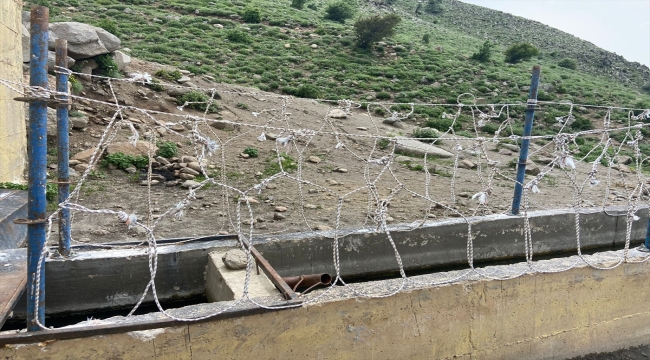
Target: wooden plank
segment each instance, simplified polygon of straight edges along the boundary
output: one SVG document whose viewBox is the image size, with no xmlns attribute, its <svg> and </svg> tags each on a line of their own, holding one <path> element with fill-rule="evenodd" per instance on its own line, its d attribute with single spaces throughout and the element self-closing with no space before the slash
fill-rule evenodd
<svg viewBox="0 0 650 360">
<path fill-rule="evenodd" d="M 20 251 L 4 252 L 0 251 L 0 329 L 13 310 L 16 304 L 21 297 L 26 287 L 27 281 L 27 252 L 25 248 Z"/>
</svg>

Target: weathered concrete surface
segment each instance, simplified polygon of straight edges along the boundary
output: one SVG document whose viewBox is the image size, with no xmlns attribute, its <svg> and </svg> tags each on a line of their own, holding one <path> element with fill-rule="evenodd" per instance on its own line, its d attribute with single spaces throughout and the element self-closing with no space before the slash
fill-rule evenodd
<svg viewBox="0 0 650 360">
<path fill-rule="evenodd" d="M 11 313 L 16 303 L 20 298 L 26 288 L 27 280 L 27 253 L 26 249 L 20 249 L 22 250 L 11 255 L 0 252 L 0 276 L 2 280 L 0 283 L 0 329 Z"/>
<path fill-rule="evenodd" d="M 20 218 L 27 218 L 27 191 L 7 190 L 0 189 L 0 250 L 9 249 L 13 249 L 21 247 L 26 242 L 27 226 L 13 223 L 14 220 Z"/>
<path fill-rule="evenodd" d="M 27 143 L 25 120 L 25 115 L 22 103 L 14 101 L 13 98 L 21 95 L 0 84 L 0 182 L 23 182 L 22 174 L 25 168 Z M 21 20 L 22 0 L 1 0 L 0 5 L 0 78 L 21 84 L 23 78 L 22 47 L 22 25 Z"/>
<path fill-rule="evenodd" d="M 395 286 L 400 280 L 379 281 L 336 288 L 320 298 L 318 305 L 256 315 L 169 328 L 25 345 L 7 345 L 0 349 L 0 359 L 49 359 L 94 358 L 147 359 L 365 359 L 563 359 L 590 353 L 608 351 L 647 343 L 650 332 L 650 311 L 646 305 L 650 292 L 650 264 L 646 263 L 625 263 L 612 270 L 597 270 L 581 264 L 566 271 L 555 273 L 537 273 L 503 281 L 469 278 L 438 286 L 412 285 L 404 292 L 385 298 L 368 299 L 354 295 L 376 289 L 385 290 Z M 535 268 L 546 271 L 560 270 L 578 259 L 574 258 L 535 262 Z M 623 255 L 620 251 L 586 257 L 588 261 L 610 267 Z M 515 266 L 496 266 L 480 270 L 504 277 L 518 272 L 524 267 L 520 264 Z M 459 276 L 457 272 L 424 275 L 413 279 L 423 283 L 441 281 Z M 212 310 L 213 303 L 174 312 L 178 316 Z M 151 314 L 126 320 L 136 322 Z M 642 254 L 632 251 L 634 257 Z"/>
<path fill-rule="evenodd" d="M 209 254 L 206 278 L 206 286 L 205 291 L 208 301 L 212 302 L 236 300 L 243 296 L 244 285 L 246 276 L 246 269 L 232 270 L 227 267 L 222 259 L 225 251 L 217 251 Z M 270 296 L 280 293 L 262 271 L 258 274 L 254 269 L 250 275 L 248 293 L 250 297 Z"/>
<path fill-rule="evenodd" d="M 150 278 L 146 249 L 80 251 L 70 259 L 48 259 L 46 265 L 46 313 L 52 314 L 131 306 L 138 301 Z M 390 228 L 406 270 L 420 270 L 451 265 L 467 264 L 467 225 L 462 218 L 440 222 L 431 222 L 412 230 L 404 225 Z M 156 286 L 159 298 L 164 300 L 201 296 L 205 289 L 204 275 L 208 261 L 208 253 L 236 247 L 235 241 L 216 240 L 182 245 L 159 246 L 158 268 Z M 332 258 L 332 232 L 317 232 L 254 240 L 254 244 L 282 277 L 318 273 L 335 273 Z M 361 233 L 348 236 L 340 240 L 340 254 L 341 274 L 345 279 L 352 276 L 383 275 L 398 271 L 393 251 L 385 235 L 368 229 Z M 524 258 L 523 217 L 500 215 L 471 218 L 474 241 L 474 258 L 478 260 Z M 576 248 L 574 217 L 570 210 L 534 211 L 530 217 L 535 255 L 571 251 Z M 615 246 L 620 249 L 625 239 L 625 216 L 611 216 L 617 213 L 616 208 L 608 208 L 607 214 L 597 210 L 586 210 L 581 215 L 581 243 L 583 249 L 598 246 Z M 634 246 L 646 237 L 647 208 L 637 213 L 641 220 L 634 222 L 632 236 Z M 24 316 L 24 301 L 15 310 L 16 316 Z M 154 301 L 149 294 L 145 301 Z"/>
</svg>

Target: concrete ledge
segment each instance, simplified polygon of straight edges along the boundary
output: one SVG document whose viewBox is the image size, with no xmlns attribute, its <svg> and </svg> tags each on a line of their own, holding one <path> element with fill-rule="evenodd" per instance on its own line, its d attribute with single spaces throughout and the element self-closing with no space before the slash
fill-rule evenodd
<svg viewBox="0 0 650 360">
<path fill-rule="evenodd" d="M 48 259 L 46 265 L 46 314 L 56 314 L 128 307 L 136 303 L 149 280 L 148 258 L 145 249 L 126 249 L 79 251 L 70 259 Z M 416 229 L 398 225 L 390 228 L 406 270 L 421 270 L 467 264 L 467 225 L 462 218 L 438 222 L 429 222 Z M 159 245 L 158 269 L 156 286 L 160 300 L 180 299 L 205 294 L 205 273 L 208 262 L 208 253 L 235 247 L 237 243 L 230 237 L 217 238 L 179 245 Z M 317 273 L 334 273 L 332 258 L 332 232 L 315 232 L 268 238 L 254 239 L 253 243 L 281 276 L 290 276 Z M 340 240 L 341 271 L 344 277 L 391 274 L 398 270 L 392 249 L 385 235 L 368 228 Z M 496 259 L 515 259 L 524 257 L 523 216 L 490 215 L 471 219 L 474 236 L 474 254 L 477 262 Z M 571 210 L 530 212 L 535 256 L 576 250 L 574 215 Z M 607 208 L 607 213 L 594 209 L 584 210 L 581 215 L 582 248 L 623 248 L 626 220 L 624 208 Z M 646 207 L 636 214 L 642 219 L 633 223 L 632 235 L 633 245 L 640 243 L 645 236 L 648 215 Z M 24 297 L 15 310 L 16 317 L 24 316 Z M 145 301 L 153 301 L 150 294 Z"/>
<path fill-rule="evenodd" d="M 233 270 L 228 268 L 221 259 L 226 251 L 210 252 L 208 261 L 205 294 L 209 302 L 229 301 L 241 298 L 245 294 L 243 293 L 246 275 L 246 270 Z M 261 270 L 259 274 L 254 270 L 250 275 L 248 293 L 250 297 L 257 297 L 272 296 L 280 293 Z"/>
<path fill-rule="evenodd" d="M 464 271 L 458 271 L 419 276 L 402 293 L 384 298 L 363 298 L 357 294 L 387 291 L 399 285 L 400 279 L 355 284 L 335 288 L 324 295 L 320 289 L 309 297 L 321 296 L 317 305 L 275 312 L 173 327 L 23 345 L 6 345 L 0 349 L 0 357 L 15 359 L 43 358 L 52 359 L 83 358 L 198 359 L 218 357 L 222 359 L 276 359 L 280 353 L 283 359 L 531 359 L 564 359 L 595 352 L 606 352 L 647 343 L 650 332 L 650 312 L 646 305 L 650 292 L 650 263 L 623 263 L 613 270 L 598 270 L 581 263 L 567 271 L 552 273 L 540 272 L 503 281 L 478 279 L 475 275 L 440 286 L 425 285 L 458 277 Z M 229 303 L 216 303 L 171 310 L 175 316 L 201 316 L 225 307 Z M 580 259 L 573 257 L 536 262 L 535 267 L 541 271 L 554 271 L 566 268 Z M 622 255 L 622 251 L 585 256 L 587 260 L 601 266 L 613 266 Z M 527 264 L 496 266 L 479 270 L 499 277 L 519 273 Z M 124 324 L 160 319 L 160 313 L 129 318 Z M 102 323 L 117 323 L 121 317 Z M 642 255 L 632 250 L 632 257 Z"/>
</svg>

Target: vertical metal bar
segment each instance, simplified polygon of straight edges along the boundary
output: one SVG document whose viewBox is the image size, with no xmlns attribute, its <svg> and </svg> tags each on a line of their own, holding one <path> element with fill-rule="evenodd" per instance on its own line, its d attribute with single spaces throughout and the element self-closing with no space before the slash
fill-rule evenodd
<svg viewBox="0 0 650 360">
<path fill-rule="evenodd" d="M 58 204 L 63 202 L 69 197 L 69 137 L 68 96 L 59 94 L 57 97 L 62 103 L 58 105 L 57 111 L 58 173 Z M 62 69 L 67 69 L 67 40 L 63 39 L 57 39 L 55 44 L 56 56 L 56 92 L 68 94 L 68 74 Z M 59 222 L 59 253 L 66 257 L 70 255 L 70 241 L 71 237 L 70 218 L 70 211 L 66 208 L 60 209 Z"/>
<path fill-rule="evenodd" d="M 46 207 L 46 185 L 47 119 L 47 101 L 32 101 L 29 106 L 29 142 L 28 157 L 29 165 L 28 186 L 28 220 L 32 221 L 45 219 Z M 28 224 L 28 280 L 27 313 L 27 331 L 35 331 L 40 330 L 34 319 L 37 315 L 40 322 L 44 323 L 44 309 L 45 287 L 44 266 L 39 267 L 40 258 L 45 243 L 46 229 L 45 221 Z M 30 33 L 31 37 L 30 62 L 30 85 L 47 89 L 48 85 L 47 67 L 48 49 L 49 8 L 41 6 L 32 6 L 31 11 L 31 22 Z M 36 282 L 37 276 L 40 280 L 37 299 L 36 292 Z M 36 306 L 38 302 L 38 313 L 36 313 Z"/>
<path fill-rule="evenodd" d="M 519 213 L 523 189 L 523 185 L 530 141 L 527 137 L 531 136 L 532 132 L 535 109 L 537 100 L 538 88 L 541 70 L 540 65 L 534 65 L 533 70 L 531 84 L 529 95 L 529 99 L 526 111 L 525 122 L 523 137 L 517 169 L 517 174 L 514 194 L 512 206 L 512 214 L 516 215 Z"/>
</svg>

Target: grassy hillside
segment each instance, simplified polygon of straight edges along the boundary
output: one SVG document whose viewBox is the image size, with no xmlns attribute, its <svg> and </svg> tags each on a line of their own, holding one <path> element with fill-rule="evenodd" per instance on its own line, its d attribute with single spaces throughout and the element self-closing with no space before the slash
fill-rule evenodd
<svg viewBox="0 0 650 360">
<path fill-rule="evenodd" d="M 327 0 L 309 0 L 302 11 L 290 7 L 291 0 L 217 0 L 38 0 L 54 8 L 53 21 L 78 21 L 100 25 L 119 36 L 136 57 L 189 70 L 197 74 L 210 74 L 222 82 L 252 86 L 266 91 L 330 99 L 349 98 L 360 100 L 384 99 L 399 102 L 456 102 L 457 94 L 471 92 L 490 102 L 525 101 L 531 68 L 536 62 L 542 65 L 542 100 L 569 100 L 580 103 L 650 108 L 650 96 L 640 91 L 641 83 L 650 82 L 647 67 L 636 65 L 572 36 L 531 21 L 452 0 L 445 0 L 441 15 L 413 15 L 417 0 L 396 0 L 392 6 L 379 2 L 358 1 L 356 16 L 395 10 L 403 19 L 396 31 L 396 35 L 370 51 L 356 50 L 352 18 L 343 24 L 323 19 Z M 539 58 L 513 65 L 504 63 L 503 49 L 524 38 L 542 49 Z M 469 58 L 487 38 L 497 43 L 492 61 L 483 64 Z M 249 7 L 261 9 L 262 22 L 257 24 L 245 23 L 241 18 Z M 578 60 L 578 69 L 572 70 L 557 66 L 558 60 L 569 57 Z M 415 112 L 428 117 L 430 109 L 423 108 Z M 317 93 L 304 88 L 306 84 L 316 85 Z M 431 41 L 425 44 L 421 38 L 428 33 Z"/>
</svg>

